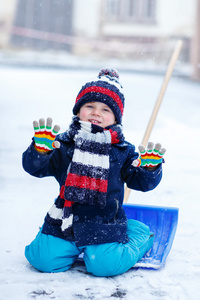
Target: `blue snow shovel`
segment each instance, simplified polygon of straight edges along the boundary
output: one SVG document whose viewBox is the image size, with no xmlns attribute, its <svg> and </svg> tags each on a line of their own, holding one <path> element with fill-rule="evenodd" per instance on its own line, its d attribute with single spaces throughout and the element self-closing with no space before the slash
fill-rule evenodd
<svg viewBox="0 0 200 300">
<path fill-rule="evenodd" d="M 158 269 L 164 266 L 167 257 L 171 249 L 175 234 L 178 222 L 178 208 L 151 206 L 124 204 L 123 207 L 126 213 L 128 219 L 134 219 L 139 221 L 149 226 L 150 231 L 154 233 L 154 242 L 152 248 L 143 256 L 141 260 L 134 265 L 133 268 Z M 80 254 L 78 261 L 83 264 L 83 254 Z"/>
<path fill-rule="evenodd" d="M 138 205 L 124 204 L 124 208 L 128 219 L 134 219 L 139 221 L 149 226 L 151 232 L 153 232 L 155 237 L 153 245 L 149 252 L 148 251 L 145 255 L 134 267 L 157 269 L 161 268 L 163 266 L 172 246 L 177 227 L 178 221 L 178 208 L 165 207 L 153 206 L 144 206 Z"/>
<path fill-rule="evenodd" d="M 154 242 L 152 248 L 134 267 L 138 267 L 158 269 L 163 266 L 172 246 L 178 222 L 178 208 L 150 206 L 130 205 L 126 204 L 130 193 L 130 189 L 126 187 L 125 191 L 124 202 L 124 208 L 126 212 L 128 218 L 135 219 L 144 223 L 149 226 L 151 231 L 154 233 L 155 237 Z M 176 61 L 180 53 L 182 46 L 182 42 L 180 39 L 177 43 L 168 66 L 163 82 L 161 89 L 156 102 L 151 116 L 145 133 L 141 144 L 145 147 L 149 138 L 157 115 L 164 95 L 166 89 L 170 78 L 172 74 Z"/>
</svg>

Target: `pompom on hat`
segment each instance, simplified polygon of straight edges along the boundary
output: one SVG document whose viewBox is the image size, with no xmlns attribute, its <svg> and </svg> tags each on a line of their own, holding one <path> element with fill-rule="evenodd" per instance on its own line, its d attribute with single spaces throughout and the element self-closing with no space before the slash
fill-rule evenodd
<svg viewBox="0 0 200 300">
<path fill-rule="evenodd" d="M 82 87 L 77 96 L 75 104 L 73 110 L 73 114 L 76 116 L 82 106 L 87 103 L 96 101 L 104 103 L 110 107 L 114 114 L 118 124 L 121 124 L 124 108 L 124 104 L 125 100 L 124 95 L 122 91 L 123 89 L 119 81 L 119 76 L 117 70 L 105 68 L 100 71 L 96 80 L 87 83 Z"/>
</svg>

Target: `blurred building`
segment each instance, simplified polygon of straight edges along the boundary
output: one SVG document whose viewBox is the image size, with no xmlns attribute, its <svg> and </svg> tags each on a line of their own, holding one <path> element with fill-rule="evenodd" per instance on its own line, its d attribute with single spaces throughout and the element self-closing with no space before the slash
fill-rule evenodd
<svg viewBox="0 0 200 300">
<path fill-rule="evenodd" d="M 195 25 L 195 29 L 194 36 L 192 41 L 191 58 L 191 62 L 193 66 L 193 76 L 192 74 L 193 79 L 198 80 L 200 81 L 200 0 L 198 0 L 197 3 L 196 12 L 196 16 L 195 21 L 196 19 Z"/>
<path fill-rule="evenodd" d="M 194 34 L 194 29 L 196 6 L 196 0 L 173 0 L 169 1 L 163 0 L 95 0 L 86 0 L 90 9 L 90 17 L 87 18 L 88 12 L 88 8 L 83 0 L 76 0 L 74 8 L 74 17 L 73 32 L 75 36 L 99 39 L 108 42 L 105 45 L 96 43 L 96 47 L 105 53 L 109 53 L 110 49 L 110 55 L 115 56 L 143 57 L 152 57 L 152 53 L 156 54 L 158 59 L 165 59 L 171 49 L 171 45 L 174 45 L 174 40 L 181 38 L 184 42 L 184 48 L 182 52 L 182 59 L 186 61 L 190 61 L 190 54 L 191 44 Z M 76 47 L 77 52 L 83 50 Z M 94 43 L 92 48 L 95 48 Z"/>
<path fill-rule="evenodd" d="M 64 50 L 71 51 L 71 43 L 63 43 L 62 39 L 65 36 L 71 35 L 72 31 L 72 18 L 73 14 L 72 7 L 73 1 L 67 0 L 17 0 L 17 4 L 15 16 L 13 20 L 13 29 L 10 42 L 14 47 L 29 48 L 43 50 L 49 49 Z"/>
<path fill-rule="evenodd" d="M 185 62 L 192 62 L 198 65 L 199 57 L 199 40 L 196 35 L 199 35 L 199 23 L 195 24 L 200 18 L 200 13 L 198 7 L 200 0 L 114 0 L 0 0 L 0 29 L 1 33 L 0 42 L 0 47 L 12 47 L 20 49 L 30 49 L 43 50 L 50 49 L 68 51 L 75 54 L 85 54 L 89 55 L 94 53 L 98 56 L 127 58 L 144 60 L 150 58 L 155 57 L 157 61 L 166 61 L 170 54 L 174 45 L 174 41 L 181 38 L 184 42 L 184 46 L 181 53 L 181 60 Z"/>
<path fill-rule="evenodd" d="M 13 22 L 15 15 L 17 0 L 1 0 L 0 3 L 0 48 L 3 48 L 8 47 L 10 40 L 11 31 Z"/>
</svg>

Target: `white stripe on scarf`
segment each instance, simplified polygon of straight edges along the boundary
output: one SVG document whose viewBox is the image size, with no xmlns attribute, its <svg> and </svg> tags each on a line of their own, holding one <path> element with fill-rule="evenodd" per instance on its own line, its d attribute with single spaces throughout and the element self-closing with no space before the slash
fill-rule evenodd
<svg viewBox="0 0 200 300">
<path fill-rule="evenodd" d="M 76 151 L 74 151 L 73 160 L 71 161 L 78 163 L 80 163 L 84 165 L 92 166 L 97 167 L 101 167 L 105 169 L 107 169 L 109 168 L 109 156 L 94 154 L 87 153 L 80 151 L 82 150 L 76 149 Z M 108 158 L 108 159 L 105 159 L 105 157 Z"/>
</svg>

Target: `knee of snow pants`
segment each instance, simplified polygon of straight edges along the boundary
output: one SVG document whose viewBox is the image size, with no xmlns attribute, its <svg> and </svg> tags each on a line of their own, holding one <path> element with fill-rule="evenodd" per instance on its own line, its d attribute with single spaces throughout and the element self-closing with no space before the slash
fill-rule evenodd
<svg viewBox="0 0 200 300">
<path fill-rule="evenodd" d="M 71 266 L 76 260 L 78 256 L 81 252 L 76 246 L 74 242 L 66 241 L 62 239 L 49 235 L 44 234 L 39 232 L 35 239 L 34 239 L 30 245 L 26 246 L 25 251 L 25 255 L 30 264 L 40 271 L 45 272 L 62 272 L 68 270 Z"/>
<path fill-rule="evenodd" d="M 128 220 L 128 226 L 127 233 L 129 240 L 126 244 L 118 243 L 109 243 L 97 245 L 90 245 L 85 247 L 84 254 L 84 259 L 87 270 L 89 272 L 96 276 L 113 276 L 121 274 L 127 271 L 137 263 L 143 256 L 152 246 L 153 242 L 153 238 L 150 232 L 149 227 L 142 223 L 134 220 Z"/>
</svg>

